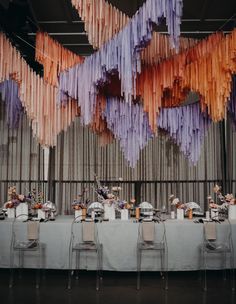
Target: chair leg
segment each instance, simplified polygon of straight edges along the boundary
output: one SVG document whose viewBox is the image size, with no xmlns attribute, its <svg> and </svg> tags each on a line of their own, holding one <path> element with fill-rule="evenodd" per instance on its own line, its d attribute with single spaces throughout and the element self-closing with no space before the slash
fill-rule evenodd
<svg viewBox="0 0 236 304">
<path fill-rule="evenodd" d="M 234 265 L 234 251 L 231 251 L 230 254 L 230 274 L 231 288 L 232 292 L 235 292 L 235 280 Z"/>
<path fill-rule="evenodd" d="M 71 289 L 71 284 L 72 270 L 72 252 L 70 249 L 69 256 L 69 265 L 68 276 L 68 280 L 67 289 L 71 290 L 69 289 Z"/>
<path fill-rule="evenodd" d="M 161 250 L 160 250 L 161 266 L 161 276 L 164 281 L 164 289 L 167 290 L 168 290 L 168 256 L 165 249 Z"/>
<path fill-rule="evenodd" d="M 223 257 L 223 280 L 226 281 L 226 267 L 227 269 L 226 260 L 226 255 L 227 257 L 226 252 L 224 252 L 222 253 Z"/>
<path fill-rule="evenodd" d="M 165 270 L 164 268 L 165 274 L 165 290 L 168 290 L 168 253 L 166 249 L 164 251 L 164 264 Z"/>
<path fill-rule="evenodd" d="M 41 255 L 42 255 L 41 251 L 41 247 L 39 244 L 40 248 L 39 246 L 38 257 L 38 268 L 36 270 L 36 288 L 38 289 L 40 286 L 40 277 L 42 264 L 41 261 Z"/>
<path fill-rule="evenodd" d="M 97 253 L 97 264 L 96 279 L 96 290 L 99 291 L 99 282 L 100 266 L 100 248 L 97 248 L 96 255 Z"/>
<path fill-rule="evenodd" d="M 80 250 L 76 250 L 76 271 L 75 269 L 76 275 L 76 280 L 80 279 L 79 278 L 79 274 L 80 262 Z"/>
<path fill-rule="evenodd" d="M 10 273 L 9 284 L 9 288 L 12 288 L 13 287 L 14 279 L 14 252 L 11 248 L 10 257 Z"/>
<path fill-rule="evenodd" d="M 202 249 L 198 250 L 200 251 L 198 256 L 199 258 L 198 264 L 199 266 L 198 277 L 200 287 L 202 284 L 202 271 L 203 267 L 202 256 Z"/>
<path fill-rule="evenodd" d="M 206 291 L 207 291 L 207 276 L 206 271 L 207 273 L 206 257 L 206 253 L 204 250 L 203 255 L 204 270 L 204 283 L 203 290 Z"/>
<path fill-rule="evenodd" d="M 23 250 L 19 250 L 19 260 L 18 275 L 20 280 L 22 277 L 22 271 L 24 263 L 24 252 Z"/>
<path fill-rule="evenodd" d="M 99 249 L 100 248 L 99 263 L 100 263 L 99 266 L 99 272 L 100 280 L 104 279 L 103 278 L 103 246 L 101 243 L 100 245 Z"/>
<path fill-rule="evenodd" d="M 140 279 L 141 263 L 141 255 L 142 251 L 138 248 L 137 249 L 137 290 L 140 290 Z"/>
</svg>

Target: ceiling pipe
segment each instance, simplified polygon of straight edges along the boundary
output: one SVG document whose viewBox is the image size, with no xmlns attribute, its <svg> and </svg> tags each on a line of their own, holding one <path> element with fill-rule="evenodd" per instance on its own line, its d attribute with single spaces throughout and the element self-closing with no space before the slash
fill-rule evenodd
<svg viewBox="0 0 236 304">
<path fill-rule="evenodd" d="M 58 36 L 72 36 L 83 35 L 87 35 L 87 33 L 85 32 L 50 32 L 49 35 Z M 209 34 L 214 33 L 217 31 L 181 31 L 181 34 Z M 158 33 L 164 34 L 168 34 L 168 32 L 166 31 L 158 31 Z M 37 34 L 35 33 L 28 33 L 29 36 L 34 36 Z M 232 31 L 223 31 L 223 33 L 229 33 Z"/>
</svg>

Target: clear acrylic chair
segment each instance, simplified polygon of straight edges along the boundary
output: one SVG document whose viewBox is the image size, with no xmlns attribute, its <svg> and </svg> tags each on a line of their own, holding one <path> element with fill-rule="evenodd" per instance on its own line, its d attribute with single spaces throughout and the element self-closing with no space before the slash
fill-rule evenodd
<svg viewBox="0 0 236 304">
<path fill-rule="evenodd" d="M 80 268 L 80 257 L 83 252 L 87 254 L 89 252 L 94 252 L 96 255 L 96 260 L 97 258 L 96 265 L 97 269 L 96 274 L 96 290 L 99 290 L 99 282 L 102 277 L 102 271 L 103 251 L 103 247 L 98 238 L 97 224 L 93 221 L 89 222 L 78 222 L 78 218 L 75 218 L 72 223 L 71 228 L 71 235 L 69 249 L 69 264 L 68 283 L 67 288 L 71 290 L 72 283 L 72 277 L 75 272 L 76 276 L 76 279 L 78 279 L 78 272 Z M 75 268 L 73 268 L 73 254 L 75 254 Z"/>
<path fill-rule="evenodd" d="M 160 221 L 158 225 L 153 222 L 143 222 L 139 224 L 138 232 L 137 253 L 137 289 L 140 290 L 140 276 L 142 260 L 142 256 L 143 252 L 148 251 L 152 251 L 155 253 L 155 257 L 160 259 L 160 266 L 162 279 L 164 280 L 164 289 L 168 291 L 168 249 L 167 245 L 165 225 L 163 221 Z"/>
<path fill-rule="evenodd" d="M 204 272 L 203 279 L 202 281 L 202 275 L 201 278 L 202 286 L 204 291 L 207 291 L 207 271 L 210 267 L 209 265 L 210 259 L 216 261 L 220 261 L 219 267 L 223 268 L 223 279 L 226 280 L 226 269 L 229 269 L 230 271 L 231 291 L 235 291 L 234 266 L 234 251 L 232 239 L 232 234 L 231 225 L 229 221 L 221 224 L 216 222 L 204 222 L 204 233 L 203 242 L 200 248 L 200 270 Z"/>
<path fill-rule="evenodd" d="M 12 226 L 12 235 L 10 249 L 10 271 L 9 288 L 12 288 L 14 283 L 14 270 L 17 266 L 16 267 L 15 255 L 18 254 L 18 263 L 19 275 L 22 268 L 24 268 L 24 260 L 25 256 L 29 257 L 34 257 L 36 260 L 35 269 L 36 267 L 36 288 L 39 288 L 40 282 L 40 270 L 42 266 L 43 244 L 40 243 L 40 223 L 38 222 L 28 221 L 23 223 L 21 218 L 26 219 L 24 218 L 29 216 L 25 214 L 21 214 L 13 219 Z"/>
</svg>

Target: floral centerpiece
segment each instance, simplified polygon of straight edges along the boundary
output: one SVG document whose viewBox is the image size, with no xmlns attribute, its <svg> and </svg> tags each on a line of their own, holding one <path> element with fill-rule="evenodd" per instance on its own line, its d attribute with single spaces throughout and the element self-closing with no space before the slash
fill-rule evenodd
<svg viewBox="0 0 236 304">
<path fill-rule="evenodd" d="M 186 215 L 190 217 L 188 218 L 191 218 L 194 212 L 201 212 L 201 208 L 198 204 L 194 202 L 190 202 L 184 203 L 180 202 L 179 198 L 177 198 L 172 194 L 171 196 L 170 194 L 169 201 L 171 202 L 171 206 L 177 207 L 175 208 L 178 209 L 183 209 L 185 214 Z"/>
<path fill-rule="evenodd" d="M 169 201 L 171 202 L 171 206 L 173 206 L 177 208 L 178 209 L 185 209 L 185 204 L 180 202 L 179 198 L 176 198 L 175 195 L 171 194 L 169 197 Z"/>
<path fill-rule="evenodd" d="M 119 196 L 122 189 L 120 185 L 111 187 L 111 191 L 106 185 L 102 185 L 99 179 L 95 173 L 95 175 L 94 190 L 97 195 L 98 202 L 100 202 L 104 207 L 104 218 L 111 219 L 115 219 L 117 212 L 121 213 L 122 215 L 126 214 L 126 218 L 127 218 L 129 213 L 128 210 L 132 208 L 135 201 L 135 200 L 130 201 L 129 203 L 125 200 L 120 199 Z M 120 182 L 123 180 L 120 176 L 119 181 Z"/>
<path fill-rule="evenodd" d="M 207 197 L 209 206 L 211 208 L 217 209 L 221 211 L 228 210 L 229 206 L 232 205 L 236 205 L 236 200 L 233 195 L 234 194 L 229 194 L 223 195 L 220 186 L 216 184 L 213 189 L 214 193 L 218 196 L 217 197 L 221 203 L 221 204 L 216 203 L 211 196 L 209 196 Z"/>
<path fill-rule="evenodd" d="M 16 191 L 16 186 L 10 186 L 8 189 L 8 200 L 4 205 L 3 209 L 14 208 L 15 208 L 21 203 L 27 201 L 24 199 L 26 199 L 24 195 L 20 194 L 19 195 Z"/>
<path fill-rule="evenodd" d="M 33 190 L 29 192 L 28 197 L 28 198 L 31 202 L 31 208 L 34 210 L 42 209 L 43 207 L 43 202 L 44 196 L 43 192 L 39 191 L 38 194 L 35 188 Z"/>
<path fill-rule="evenodd" d="M 79 210 L 87 208 L 88 205 L 90 201 L 88 200 L 90 199 L 85 199 L 85 194 L 88 190 L 87 188 L 83 188 L 82 192 L 81 193 L 77 195 L 77 197 L 72 203 L 72 208 L 75 210 Z"/>
</svg>

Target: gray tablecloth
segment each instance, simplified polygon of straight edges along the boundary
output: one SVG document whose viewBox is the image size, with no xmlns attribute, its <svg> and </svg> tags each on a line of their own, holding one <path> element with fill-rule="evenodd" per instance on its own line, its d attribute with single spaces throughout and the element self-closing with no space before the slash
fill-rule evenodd
<svg viewBox="0 0 236 304">
<path fill-rule="evenodd" d="M 103 246 L 103 269 L 117 271 L 135 271 L 137 266 L 136 256 L 136 252 L 138 233 L 138 223 L 133 222 L 132 220 L 128 221 L 114 220 L 116 221 L 105 222 L 97 224 L 99 239 Z M 171 271 L 188 270 L 195 270 L 199 269 L 199 247 L 203 240 L 203 224 L 196 224 L 191 220 L 183 220 L 185 221 L 171 220 L 167 220 L 165 223 L 166 234 L 168 246 L 168 269 Z M 60 216 L 53 222 L 40 223 L 40 241 L 45 244 L 45 267 L 51 269 L 68 269 L 68 265 L 69 247 L 71 231 L 71 224 L 74 218 L 70 216 Z M 5 268 L 9 267 L 10 257 L 10 245 L 12 229 L 12 220 L 8 219 L 0 222 L 0 267 Z M 160 270 L 160 265 L 157 259 L 153 258 L 153 253 L 146 253 L 142 261 L 142 270 Z M 81 268 L 86 269 L 96 269 L 96 263 L 92 253 L 85 253 L 81 260 Z M 228 225 L 227 221 L 217 225 L 218 236 L 223 237 Z M 36 263 L 34 257 L 30 256 L 25 259 L 25 267 L 35 267 Z M 213 258 L 208 268 L 218 269 L 222 266 L 217 258 Z M 232 221 L 231 224 L 234 247 L 236 248 L 236 221 Z M 26 223 L 19 223 L 22 230 L 26 229 Z M 161 224 L 156 224 L 158 229 L 162 230 Z"/>
</svg>

